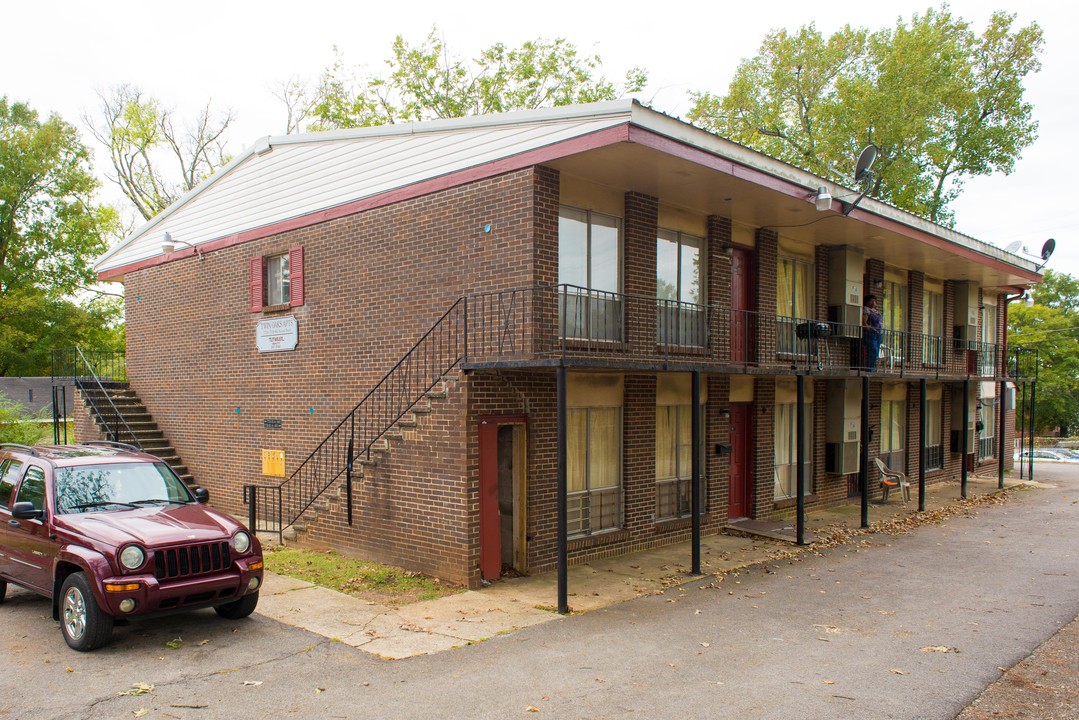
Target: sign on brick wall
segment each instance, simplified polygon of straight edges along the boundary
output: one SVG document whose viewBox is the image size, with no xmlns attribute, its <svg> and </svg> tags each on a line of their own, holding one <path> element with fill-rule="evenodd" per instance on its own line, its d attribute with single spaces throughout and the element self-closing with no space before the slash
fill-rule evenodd
<svg viewBox="0 0 1079 720">
<path fill-rule="evenodd" d="M 294 351 L 298 341 L 298 325 L 295 316 L 287 316 L 263 319 L 257 323 L 256 334 L 256 342 L 259 352 Z"/>
</svg>

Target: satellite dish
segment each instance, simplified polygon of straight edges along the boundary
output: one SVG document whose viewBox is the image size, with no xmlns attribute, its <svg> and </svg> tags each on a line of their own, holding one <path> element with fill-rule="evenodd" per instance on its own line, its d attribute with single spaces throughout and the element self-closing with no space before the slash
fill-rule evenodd
<svg viewBox="0 0 1079 720">
<path fill-rule="evenodd" d="M 869 144 L 861 153 L 857 161 L 855 171 L 854 183 L 861 183 L 867 180 L 870 176 L 870 170 L 879 155 L 879 149 L 873 144 Z"/>
<path fill-rule="evenodd" d="M 1044 244 L 1041 251 L 1041 257 L 1043 261 L 1047 262 L 1055 250 L 1056 243 L 1054 238 L 1049 238 Z"/>
<path fill-rule="evenodd" d="M 1004 251 L 1011 254 L 1017 254 L 1017 252 L 1022 246 L 1022 241 L 1016 240 L 1011 243 L 1004 248 Z"/>
</svg>

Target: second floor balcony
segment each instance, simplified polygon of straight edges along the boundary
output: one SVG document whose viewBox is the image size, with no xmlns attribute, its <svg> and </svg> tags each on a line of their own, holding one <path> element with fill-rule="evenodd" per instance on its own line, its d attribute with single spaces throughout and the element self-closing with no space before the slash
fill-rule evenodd
<svg viewBox="0 0 1079 720">
<path fill-rule="evenodd" d="M 559 285 L 509 290 L 467 297 L 465 367 L 535 366 L 556 364 L 633 369 L 676 370 L 698 369 L 717 372 L 774 374 L 787 372 L 836 376 L 866 372 L 895 377 L 996 379 L 1007 377 L 1012 367 L 1005 361 L 1003 344 L 977 342 L 885 329 L 874 363 L 862 326 L 837 323 L 620 293 L 597 291 L 570 285 Z"/>
</svg>

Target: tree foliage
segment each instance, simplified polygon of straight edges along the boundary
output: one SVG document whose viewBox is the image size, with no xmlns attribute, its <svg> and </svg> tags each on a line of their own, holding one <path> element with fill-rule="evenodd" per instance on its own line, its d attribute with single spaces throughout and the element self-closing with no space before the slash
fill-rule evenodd
<svg viewBox="0 0 1079 720">
<path fill-rule="evenodd" d="M 1036 427 L 1039 431 L 1059 427 L 1073 431 L 1079 426 L 1079 309 L 1079 280 L 1067 274 L 1047 270 L 1042 283 L 1033 290 L 1034 304 L 1029 307 L 1013 303 L 1009 310 L 1009 342 L 1014 346 L 1037 351 L 1039 364 L 1037 382 Z M 1020 408 L 1021 417 L 1025 417 L 1025 409 Z"/>
<path fill-rule="evenodd" d="M 1036 139 L 1037 124 L 1032 118 L 1032 105 L 1024 100 L 1024 78 L 1039 70 L 1043 36 L 1038 24 L 1014 28 L 1015 16 L 997 11 L 979 36 L 966 21 L 952 15 L 946 5 L 876 32 L 845 26 L 827 38 L 812 23 L 793 33 L 781 30 L 767 34 L 756 57 L 742 61 L 725 95 L 692 92 L 694 104 L 688 116 L 700 125 L 743 144 L 837 182 L 851 182 L 853 160 L 861 148 L 873 142 L 881 151 L 870 192 L 873 196 L 942 224 L 954 221 L 949 207 L 969 177 L 1011 171 L 1022 150 Z"/>
<path fill-rule="evenodd" d="M 513 48 L 499 42 L 482 51 L 475 60 L 465 60 L 453 54 L 433 28 L 424 42 L 414 46 L 397 35 L 384 75 L 361 73 L 347 67 L 338 52 L 334 65 L 325 72 L 311 102 L 312 130 L 371 126 L 608 100 L 642 89 L 648 78 L 644 70 L 633 67 L 619 86 L 601 75 L 602 64 L 598 55 L 581 55 L 575 46 L 562 38 L 532 40 Z"/>
<path fill-rule="evenodd" d="M 149 220 L 230 160 L 225 147 L 225 134 L 234 117 L 233 111 L 216 112 L 209 100 L 192 121 L 179 124 L 174 112 L 164 107 L 161 102 L 130 85 L 122 85 L 105 92 L 99 92 L 99 117 L 85 116 L 84 121 L 95 138 L 107 148 L 114 172 L 108 178 L 116 183 L 145 220 Z"/>
<path fill-rule="evenodd" d="M 0 96 L 0 375 L 47 375 L 51 348 L 88 341 L 114 343 L 120 305 L 111 299 L 85 289 L 95 280 L 90 262 L 107 247 L 106 238 L 116 225 L 116 212 L 110 208 L 95 205 L 93 197 L 99 185 L 89 167 L 90 155 L 73 126 L 54 115 L 43 121 L 34 110 L 24 103 L 12 103 Z M 79 296 L 96 296 L 82 304 L 73 299 Z"/>
</svg>

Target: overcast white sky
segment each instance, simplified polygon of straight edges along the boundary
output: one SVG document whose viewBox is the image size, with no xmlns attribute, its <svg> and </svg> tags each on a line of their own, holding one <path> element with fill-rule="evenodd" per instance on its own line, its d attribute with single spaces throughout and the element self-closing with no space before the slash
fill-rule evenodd
<svg viewBox="0 0 1079 720">
<path fill-rule="evenodd" d="M 275 83 L 290 76 L 316 78 L 333 59 L 334 44 L 343 52 L 346 62 L 380 71 L 396 34 L 418 44 L 435 24 L 453 51 L 467 57 L 498 41 L 513 45 L 538 37 L 566 37 L 583 51 L 600 54 L 607 76 L 616 80 L 633 64 L 650 71 L 650 87 L 638 97 L 664 112 L 685 115 L 690 90 L 724 91 L 740 59 L 754 55 L 764 34 L 773 28 L 795 28 L 813 21 L 826 34 L 847 23 L 875 30 L 936 5 L 908 0 L 881 3 L 747 2 L 590 2 L 558 0 L 528 3 L 411 0 L 407 3 L 326 0 L 304 3 L 188 0 L 182 3 L 112 0 L 99 2 L 41 0 L 6 4 L 2 16 L 0 95 L 28 102 L 41 113 L 52 111 L 81 126 L 81 115 L 96 108 L 95 90 L 123 83 L 133 83 L 189 117 L 211 97 L 216 106 L 233 108 L 238 117 L 230 136 L 234 153 L 261 137 L 284 132 L 284 108 L 270 93 Z M 1079 212 L 1069 193 L 1069 179 L 1079 107 L 1079 45 L 1073 36 L 1079 27 L 1079 8 L 1061 0 L 954 0 L 950 9 L 982 30 L 993 9 L 1017 13 L 1017 23 L 1039 22 L 1047 36 L 1042 71 L 1028 81 L 1028 95 L 1040 123 L 1039 140 L 1023 154 L 1013 175 L 972 180 L 955 206 L 958 231 L 1001 247 L 1018 239 L 1036 253 L 1048 237 L 1055 237 L 1058 248 L 1048 267 L 1079 276 Z"/>
</svg>

